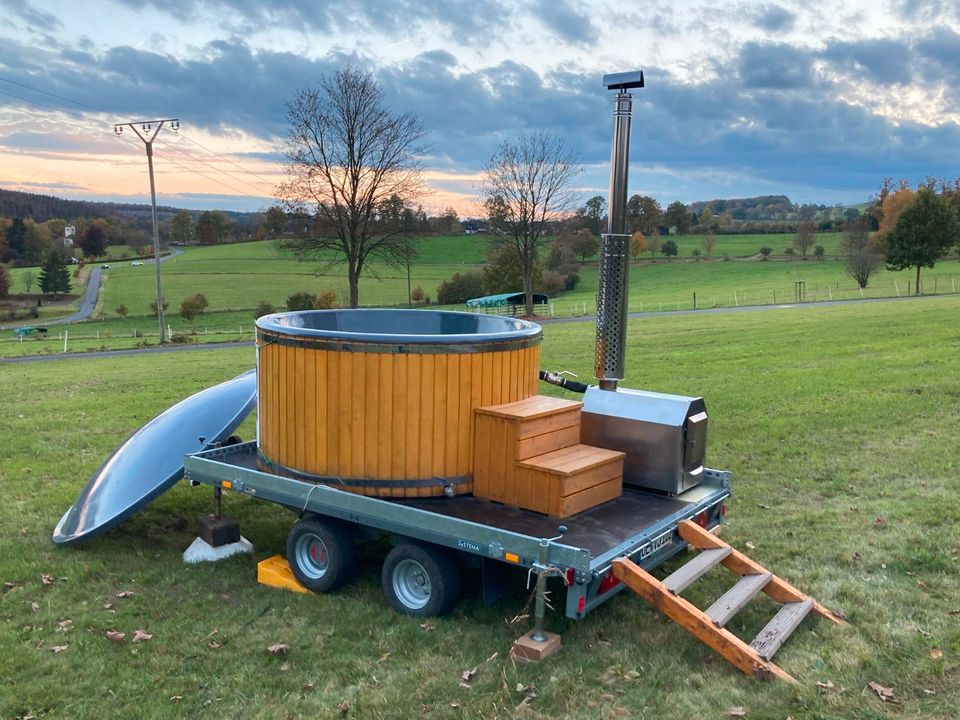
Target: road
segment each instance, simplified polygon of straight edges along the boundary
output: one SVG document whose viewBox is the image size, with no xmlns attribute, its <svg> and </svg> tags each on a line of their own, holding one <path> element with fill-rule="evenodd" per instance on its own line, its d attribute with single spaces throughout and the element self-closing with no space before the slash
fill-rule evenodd
<svg viewBox="0 0 960 720">
<path fill-rule="evenodd" d="M 253 342 L 226 342 L 188 345 L 169 345 L 136 349 L 41 355 L 0 358 L 0 364 L 9 363 L 22 363 L 71 359 L 98 358 L 131 355 L 224 349 L 243 347 L 253 348 Z M 799 304 L 789 304 L 712 308 L 696 310 L 664 311 L 627 314 L 629 319 L 672 316 L 767 311 L 883 302 L 906 301 L 920 301 L 941 296 L 907 296 L 900 298 L 881 298 L 835 301 L 812 302 Z M 595 322 L 595 316 L 588 316 L 547 319 L 538 321 L 541 325 Z"/>
<path fill-rule="evenodd" d="M 27 324 L 49 326 L 69 324 L 80 322 L 90 318 L 96 306 L 102 281 L 102 266 L 98 265 L 91 270 L 85 291 L 77 311 L 66 317 L 45 321 L 35 321 Z M 182 254 L 183 251 L 177 248 L 171 248 L 168 255 L 161 256 L 160 262 L 163 263 L 176 256 Z"/>
</svg>

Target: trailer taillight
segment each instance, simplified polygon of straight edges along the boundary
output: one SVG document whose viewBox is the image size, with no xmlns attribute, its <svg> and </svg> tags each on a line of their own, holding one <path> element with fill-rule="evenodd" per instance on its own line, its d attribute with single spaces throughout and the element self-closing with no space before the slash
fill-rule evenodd
<svg viewBox="0 0 960 720">
<path fill-rule="evenodd" d="M 598 594 L 603 594 L 621 583 L 620 579 L 613 575 L 612 570 L 608 570 L 602 577 L 598 587 Z"/>
<path fill-rule="evenodd" d="M 575 568 L 568 568 L 565 573 L 565 577 L 566 585 L 570 586 L 574 584 L 576 576 Z"/>
<path fill-rule="evenodd" d="M 725 516 L 727 513 L 727 508 L 726 503 L 722 503 L 721 508 L 721 516 Z"/>
<path fill-rule="evenodd" d="M 708 517 L 706 511 L 703 511 L 696 515 L 695 522 L 702 527 L 706 529 L 708 522 Z"/>
<path fill-rule="evenodd" d="M 578 601 L 578 612 L 582 614 L 585 610 L 585 596 L 580 596 L 579 600 Z"/>
</svg>

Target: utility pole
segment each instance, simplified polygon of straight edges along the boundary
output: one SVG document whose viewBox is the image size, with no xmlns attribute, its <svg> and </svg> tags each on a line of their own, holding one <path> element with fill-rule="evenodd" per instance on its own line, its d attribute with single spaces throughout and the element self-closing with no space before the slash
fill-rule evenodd
<svg viewBox="0 0 960 720">
<path fill-rule="evenodd" d="M 164 125 L 168 122 L 174 131 L 179 130 L 179 119 L 164 119 L 162 120 L 139 121 L 115 124 L 115 132 L 118 136 L 122 134 L 124 127 L 129 127 L 145 144 L 149 173 L 151 197 L 154 261 L 156 282 L 156 305 L 159 327 L 159 341 L 162 345 L 166 341 L 165 330 L 165 323 L 161 287 L 160 264 L 160 255 L 153 164 L 153 142 Z M 156 128 L 152 130 L 155 124 Z"/>
</svg>

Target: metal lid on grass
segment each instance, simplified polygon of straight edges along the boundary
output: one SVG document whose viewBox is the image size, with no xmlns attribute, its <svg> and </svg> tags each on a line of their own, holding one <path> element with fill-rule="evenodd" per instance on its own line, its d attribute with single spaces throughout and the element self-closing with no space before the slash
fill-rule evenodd
<svg viewBox="0 0 960 720">
<path fill-rule="evenodd" d="M 97 537 L 149 504 L 153 499 L 172 487 L 184 474 L 184 455 L 201 451 L 227 439 L 253 409 L 256 399 L 256 371 L 251 370 L 230 380 L 192 395 L 148 422 L 118 447 L 93 475 L 74 504 L 62 517 L 53 533 L 53 542 L 72 546 Z"/>
</svg>

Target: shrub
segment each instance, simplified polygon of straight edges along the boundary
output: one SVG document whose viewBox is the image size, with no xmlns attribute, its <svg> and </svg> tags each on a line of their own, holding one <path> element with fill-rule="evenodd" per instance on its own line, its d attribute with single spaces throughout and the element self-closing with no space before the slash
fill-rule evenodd
<svg viewBox="0 0 960 720">
<path fill-rule="evenodd" d="M 286 300 L 286 307 L 288 311 L 300 311 L 313 309 L 317 298 L 312 294 L 306 291 L 299 291 L 289 296 Z"/>
<path fill-rule="evenodd" d="M 275 310 L 274 306 L 268 300 L 260 300 L 254 310 L 255 319 L 266 315 L 273 314 Z"/>
<path fill-rule="evenodd" d="M 148 303 L 149 312 L 156 316 L 157 312 L 156 302 L 155 300 Z M 169 306 L 168 301 L 164 300 L 162 304 L 162 308 L 165 313 Z"/>
<path fill-rule="evenodd" d="M 762 260 L 767 260 L 773 250 L 769 246 L 764 246 L 759 249 L 759 252 L 762 256 Z"/>
<path fill-rule="evenodd" d="M 183 299 L 179 313 L 184 320 L 192 323 L 199 314 L 202 314 L 208 305 L 207 299 L 201 292 Z"/>
<path fill-rule="evenodd" d="M 825 247 L 821 245 L 816 245 L 814 249 L 814 256 L 818 259 L 824 258 L 825 254 Z"/>
<path fill-rule="evenodd" d="M 194 339 L 189 335 L 181 333 L 170 335 L 169 342 L 175 344 L 189 344 L 194 342 Z"/>
<path fill-rule="evenodd" d="M 545 270 L 539 285 L 540 291 L 552 297 L 558 294 L 564 290 L 564 276 L 554 270 Z"/>
<path fill-rule="evenodd" d="M 461 304 L 472 298 L 483 296 L 483 275 L 477 271 L 469 271 L 464 273 L 456 272 L 452 278 L 441 282 L 437 290 L 437 299 L 440 304 Z"/>
<path fill-rule="evenodd" d="M 422 287 L 418 285 L 411 292 L 411 300 L 416 303 L 423 303 L 425 296 Z"/>
<path fill-rule="evenodd" d="M 313 305 L 313 309 L 332 309 L 337 307 L 337 298 L 335 290 L 324 290 L 315 297 Z"/>
<path fill-rule="evenodd" d="M 794 256 L 795 254 L 795 249 L 791 246 L 789 246 L 784 249 L 784 254 L 788 256 Z"/>
<path fill-rule="evenodd" d="M 698 260 L 701 255 L 701 251 L 698 247 L 694 247 L 691 252 L 692 256 L 696 259 Z"/>
<path fill-rule="evenodd" d="M 129 312 L 128 308 L 122 303 L 115 308 L 115 313 L 123 319 L 125 319 Z"/>
</svg>

